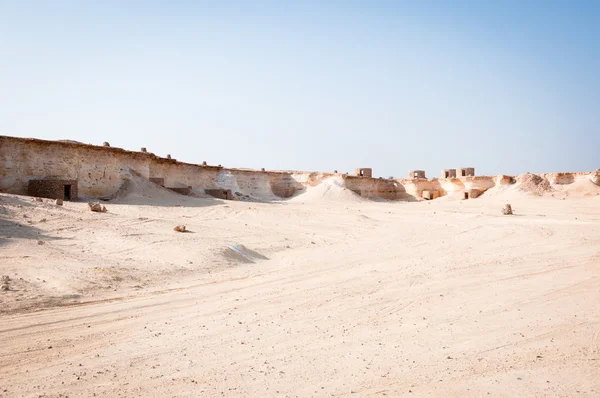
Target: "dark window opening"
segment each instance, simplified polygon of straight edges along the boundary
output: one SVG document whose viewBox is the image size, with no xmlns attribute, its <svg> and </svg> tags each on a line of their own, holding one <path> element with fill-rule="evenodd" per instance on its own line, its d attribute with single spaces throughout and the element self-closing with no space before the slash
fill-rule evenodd
<svg viewBox="0 0 600 398">
<path fill-rule="evenodd" d="M 462 170 L 462 176 L 466 176 L 466 170 Z"/>
<path fill-rule="evenodd" d="M 447 178 L 451 175 L 450 174 L 447 170 L 445 173 L 445 177 Z"/>
<path fill-rule="evenodd" d="M 70 201 L 71 199 L 71 185 L 64 185 L 64 200 L 66 200 Z"/>
<path fill-rule="evenodd" d="M 469 196 L 468 192 L 464 192 L 464 199 L 468 199 L 469 197 Z"/>
</svg>

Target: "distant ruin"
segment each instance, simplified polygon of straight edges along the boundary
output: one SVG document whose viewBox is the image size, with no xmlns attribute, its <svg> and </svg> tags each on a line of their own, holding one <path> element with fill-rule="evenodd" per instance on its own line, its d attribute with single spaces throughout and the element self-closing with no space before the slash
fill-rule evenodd
<svg viewBox="0 0 600 398">
<path fill-rule="evenodd" d="M 424 170 L 412 170 L 408 172 L 408 178 L 411 179 L 426 179 L 425 172 Z"/>
<path fill-rule="evenodd" d="M 234 197 L 231 190 L 227 189 L 205 189 L 205 192 L 209 195 L 219 199 L 230 200 L 234 200 Z"/>
<path fill-rule="evenodd" d="M 475 174 L 475 169 L 473 168 L 457 168 L 456 171 L 456 177 L 463 177 L 474 176 Z"/>
<path fill-rule="evenodd" d="M 411 170 L 406 178 L 374 178 L 372 168 L 356 168 L 352 174 L 335 172 L 275 171 L 227 168 L 208 165 L 205 160 L 200 164 L 186 163 L 171 158 L 158 156 L 150 152 L 132 151 L 110 146 L 85 144 L 73 141 L 53 141 L 0 136 L 0 192 L 68 200 L 114 198 L 126 188 L 126 184 L 133 174 L 148 181 L 182 195 L 189 195 L 196 191 L 227 200 L 246 200 L 269 201 L 289 198 L 317 186 L 326 179 L 334 178 L 338 187 L 351 191 L 364 198 L 376 198 L 405 201 L 432 200 L 449 195 L 464 199 L 475 199 L 494 186 L 516 184 L 518 180 L 510 176 L 489 177 L 476 175 L 473 167 L 442 170 L 440 178 L 427 179 L 424 170 Z M 586 179 L 600 185 L 600 172 L 586 173 L 552 173 L 540 175 L 539 180 L 554 184 L 568 184 Z"/>
<path fill-rule="evenodd" d="M 440 177 L 443 178 L 456 178 L 456 169 L 442 169 Z"/>
<path fill-rule="evenodd" d="M 354 171 L 354 176 L 357 176 L 371 178 L 372 176 L 372 169 L 370 168 L 356 168 Z"/>
</svg>

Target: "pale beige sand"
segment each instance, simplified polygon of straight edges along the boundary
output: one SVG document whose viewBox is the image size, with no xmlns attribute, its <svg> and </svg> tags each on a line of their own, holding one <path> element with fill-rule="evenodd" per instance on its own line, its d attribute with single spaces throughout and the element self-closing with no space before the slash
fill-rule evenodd
<svg viewBox="0 0 600 398">
<path fill-rule="evenodd" d="M 11 291 L 0 293 L 0 397 L 97 397 L 344 396 L 600 396 L 600 197 L 535 197 L 509 189 L 466 201 L 451 199 L 412 203 L 378 203 L 348 198 L 346 194 L 321 188 L 301 199 L 269 204 L 170 197 L 161 197 L 161 206 L 144 197 L 146 205 L 106 203 L 109 213 L 88 213 L 86 203 L 67 203 L 62 207 L 9 195 L 0 195 L 0 274 L 11 277 Z M 516 215 L 502 217 L 500 209 L 508 201 Z M 185 224 L 191 233 L 172 232 L 177 224 Z M 260 259 L 236 245 L 242 245 L 268 258 Z"/>
</svg>

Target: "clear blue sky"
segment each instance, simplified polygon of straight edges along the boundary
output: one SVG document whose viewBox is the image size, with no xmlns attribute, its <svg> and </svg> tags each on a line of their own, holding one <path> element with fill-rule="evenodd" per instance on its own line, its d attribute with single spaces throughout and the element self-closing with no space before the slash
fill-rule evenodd
<svg viewBox="0 0 600 398">
<path fill-rule="evenodd" d="M 600 167 L 600 1 L 276 1 L 50 1 L 0 0 L 0 135 L 74 140 L 97 144 L 108 141 L 114 146 L 137 150 L 142 146 L 159 155 L 171 154 L 179 160 L 239 167 L 347 172 L 356 167 L 372 167 L 376 176 L 405 176 L 409 169 L 425 169 L 429 176 L 437 176 L 441 168 L 472 166 L 481 174 L 593 170 Z"/>
</svg>

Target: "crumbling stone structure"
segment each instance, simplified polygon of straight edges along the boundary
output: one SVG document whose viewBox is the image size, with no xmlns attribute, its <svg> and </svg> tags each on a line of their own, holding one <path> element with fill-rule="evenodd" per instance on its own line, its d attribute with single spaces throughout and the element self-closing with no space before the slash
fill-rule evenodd
<svg viewBox="0 0 600 398">
<path fill-rule="evenodd" d="M 189 196 L 192 190 L 192 187 L 190 186 L 186 187 L 176 187 L 178 188 L 172 187 L 167 187 L 165 188 L 174 192 L 182 195 Z"/>
<path fill-rule="evenodd" d="M 456 176 L 459 177 L 474 176 L 475 174 L 474 168 L 457 168 L 456 171 Z"/>
<path fill-rule="evenodd" d="M 436 190 L 424 190 L 421 195 L 423 199 L 430 200 L 436 199 L 440 197 L 440 191 Z"/>
<path fill-rule="evenodd" d="M 234 198 L 232 193 L 230 189 L 205 189 L 205 192 L 210 195 L 214 197 L 219 199 L 230 200 L 234 200 Z"/>
<path fill-rule="evenodd" d="M 463 195 L 462 199 L 474 199 L 478 197 L 479 197 L 482 192 L 480 190 L 476 189 L 471 189 L 469 190 L 463 191 L 462 194 Z"/>
<path fill-rule="evenodd" d="M 426 179 L 425 172 L 424 170 L 411 170 L 410 172 L 409 170 L 408 177 L 410 179 Z"/>
<path fill-rule="evenodd" d="M 148 179 L 150 180 L 150 181 L 162 187 L 166 186 L 165 185 L 164 180 L 164 178 L 155 177 L 155 178 L 152 177 Z"/>
<path fill-rule="evenodd" d="M 481 192 L 480 190 L 476 189 L 471 189 L 468 191 L 469 197 L 470 199 L 474 199 L 480 196 Z"/>
<path fill-rule="evenodd" d="M 78 200 L 77 180 L 46 179 L 33 179 L 28 181 L 28 189 L 27 193 L 31 196 L 65 200 L 72 201 Z"/>
<path fill-rule="evenodd" d="M 370 168 L 356 168 L 354 172 L 354 176 L 358 176 L 363 177 L 372 178 L 372 169 Z"/>
<path fill-rule="evenodd" d="M 456 178 L 457 174 L 456 175 L 457 171 L 456 169 L 442 169 L 440 177 L 443 178 Z"/>
</svg>

